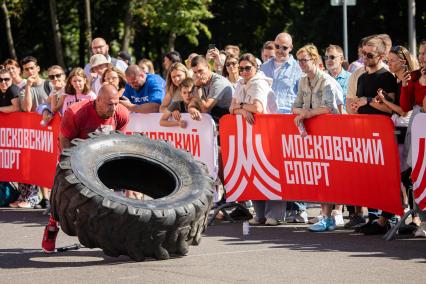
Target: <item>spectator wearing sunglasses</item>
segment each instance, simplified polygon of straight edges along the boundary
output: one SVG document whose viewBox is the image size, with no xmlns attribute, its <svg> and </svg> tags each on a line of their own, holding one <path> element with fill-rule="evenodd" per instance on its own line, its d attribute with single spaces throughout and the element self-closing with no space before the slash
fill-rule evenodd
<svg viewBox="0 0 426 284">
<path fill-rule="evenodd" d="M 320 58 L 317 48 L 312 44 L 308 44 L 297 51 L 296 56 L 301 69 L 307 75 L 302 77 L 299 83 L 297 97 L 294 102 L 292 112 L 296 114 L 295 123 L 298 127 L 305 120 L 323 114 L 327 114 L 331 113 L 335 114 L 339 113 L 337 106 L 337 92 L 339 91 L 333 78 L 318 67 L 318 61 Z M 309 227 L 310 231 L 316 232 L 331 231 L 335 229 L 336 223 L 334 219 L 331 215 L 333 204 L 322 204 L 321 207 L 322 216 L 317 219 L 318 222 Z"/>
<path fill-rule="evenodd" d="M 236 88 L 229 111 L 232 114 L 242 115 L 249 124 L 253 124 L 255 120 L 254 114 L 271 113 L 271 108 L 268 104 L 268 98 L 275 95 L 271 89 L 272 79 L 264 75 L 264 73 L 258 70 L 258 64 L 255 57 L 248 53 L 241 56 L 238 62 L 238 68 L 241 78 L 238 82 Z M 286 207 L 286 202 L 281 200 L 258 200 L 253 202 L 254 208 L 257 216 L 249 221 L 251 225 L 264 225 L 275 226 L 283 224 Z"/>
<path fill-rule="evenodd" d="M 290 53 L 293 47 L 291 34 L 285 33 L 281 33 L 276 36 L 274 43 L 274 51 L 275 55 L 261 65 L 260 70 L 263 71 L 266 76 L 273 79 L 272 87 L 277 99 L 278 113 L 291 114 L 292 105 L 296 97 L 298 87 L 298 83 L 302 75 L 302 72 L 298 63 Z M 308 220 L 306 210 L 306 203 L 298 202 L 289 202 L 287 205 L 289 210 L 286 221 L 306 223 Z"/>
<path fill-rule="evenodd" d="M 277 97 L 278 108 L 280 113 L 291 113 L 291 107 L 296 97 L 298 84 L 300 78 L 302 74 L 301 70 L 296 61 L 290 53 L 293 47 L 292 42 L 292 37 L 287 33 L 279 33 L 274 41 L 275 49 L 275 56 L 271 58 L 266 62 L 262 64 L 260 69 L 265 73 L 265 75 L 273 79 L 273 83 L 272 88 Z"/>
<path fill-rule="evenodd" d="M 363 47 L 364 64 L 367 68 L 367 72 L 362 74 L 358 79 L 356 97 L 349 105 L 351 112 L 362 114 L 376 114 L 388 116 L 392 116 L 392 110 L 386 104 L 382 104 L 374 99 L 378 93 L 382 91 L 386 93 L 390 101 L 394 102 L 396 97 L 397 87 L 397 82 L 395 77 L 384 66 L 383 59 L 386 55 L 386 45 L 383 39 L 377 36 L 368 40 Z M 360 232 L 367 235 L 384 234 L 389 230 L 389 220 L 395 215 L 383 211 L 380 215 L 377 209 L 368 208 L 368 213 L 369 222 L 360 228 Z"/>
<path fill-rule="evenodd" d="M 343 108 L 345 112 L 346 106 L 346 97 L 348 85 L 349 78 L 351 74 L 343 68 L 344 58 L 343 51 L 341 47 L 337 45 L 329 45 L 326 49 L 324 60 L 326 68 L 328 72 L 339 84 L 342 89 L 343 95 Z"/>
<path fill-rule="evenodd" d="M 19 96 L 20 91 L 18 87 L 12 83 L 12 76 L 9 70 L 5 68 L 0 69 L 0 113 L 9 113 L 16 112 L 20 111 Z"/>
<path fill-rule="evenodd" d="M 235 89 L 238 80 L 241 78 L 239 74 L 238 65 L 238 59 L 239 58 L 234 55 L 231 54 L 227 55 L 225 60 L 223 72 L 223 76 L 228 79 L 228 80 L 234 87 Z"/>
</svg>

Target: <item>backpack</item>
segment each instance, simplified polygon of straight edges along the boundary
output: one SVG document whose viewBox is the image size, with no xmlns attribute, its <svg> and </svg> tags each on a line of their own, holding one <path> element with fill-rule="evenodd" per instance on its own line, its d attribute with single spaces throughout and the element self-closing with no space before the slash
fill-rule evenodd
<svg viewBox="0 0 426 284">
<path fill-rule="evenodd" d="M 49 81 L 47 80 L 44 81 L 44 86 L 43 86 L 44 88 L 45 93 L 46 91 L 47 96 L 49 96 L 52 89 L 52 88 Z"/>
<path fill-rule="evenodd" d="M 16 189 L 14 185 L 8 182 L 0 182 L 0 207 L 5 207 L 17 200 L 20 194 L 18 190 Z"/>
</svg>

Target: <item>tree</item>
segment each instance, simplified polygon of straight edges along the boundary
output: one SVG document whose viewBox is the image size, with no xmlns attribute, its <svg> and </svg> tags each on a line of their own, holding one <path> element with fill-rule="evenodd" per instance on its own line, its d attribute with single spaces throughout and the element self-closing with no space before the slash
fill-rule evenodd
<svg viewBox="0 0 426 284">
<path fill-rule="evenodd" d="M 209 29 L 202 21 L 213 17 L 208 8 L 212 0 L 172 0 L 168 1 L 154 0 L 147 0 L 146 2 L 135 7 L 135 14 L 139 16 L 146 25 L 151 28 L 158 28 L 168 36 L 167 49 L 170 50 L 174 50 L 174 48 L 176 37 L 181 35 L 186 37 L 192 45 L 198 45 L 198 37 L 201 30 L 209 39 L 211 36 Z"/>
<path fill-rule="evenodd" d="M 53 38 L 54 41 L 56 58 L 59 65 L 65 68 L 62 45 L 60 28 L 57 15 L 56 8 L 56 0 L 49 0 L 50 13 L 52 26 Z"/>
<path fill-rule="evenodd" d="M 10 57 L 16 60 L 17 60 L 12 33 L 12 29 L 11 28 L 9 12 L 5 0 L 3 0 L 1 6 L 2 10 L 4 15 L 5 27 L 7 38 L 8 45 L 9 49 Z"/>
</svg>

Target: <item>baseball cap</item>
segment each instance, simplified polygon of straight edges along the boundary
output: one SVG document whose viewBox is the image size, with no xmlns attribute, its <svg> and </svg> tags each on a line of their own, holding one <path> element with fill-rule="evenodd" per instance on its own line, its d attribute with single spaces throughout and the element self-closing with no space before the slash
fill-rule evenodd
<svg viewBox="0 0 426 284">
<path fill-rule="evenodd" d="M 130 65 L 131 62 L 131 56 L 128 52 L 124 51 L 120 51 L 118 54 L 118 57 L 129 62 Z"/>
</svg>

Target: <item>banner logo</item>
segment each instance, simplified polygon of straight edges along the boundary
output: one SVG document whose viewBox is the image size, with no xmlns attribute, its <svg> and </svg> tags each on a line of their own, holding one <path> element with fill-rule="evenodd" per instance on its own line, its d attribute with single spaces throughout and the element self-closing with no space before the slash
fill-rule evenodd
<svg viewBox="0 0 426 284">
<path fill-rule="evenodd" d="M 249 180 L 253 180 L 255 187 L 270 200 L 281 200 L 281 189 L 279 172 L 268 160 L 263 149 L 261 134 L 254 135 L 254 144 L 253 141 L 252 126 L 245 121 L 241 116 L 236 116 L 237 138 L 234 134 L 229 136 L 229 154 L 224 169 L 225 183 L 225 187 L 229 194 L 227 200 L 232 201 L 237 200 L 247 187 Z"/>
</svg>

